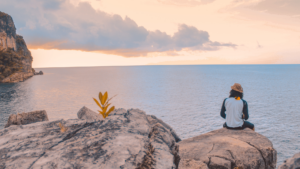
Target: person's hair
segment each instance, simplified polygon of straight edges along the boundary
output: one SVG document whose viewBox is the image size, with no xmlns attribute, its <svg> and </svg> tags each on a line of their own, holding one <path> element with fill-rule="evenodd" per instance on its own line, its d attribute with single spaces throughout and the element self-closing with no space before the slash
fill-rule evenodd
<svg viewBox="0 0 300 169">
<path fill-rule="evenodd" d="M 230 93 L 229 97 L 240 97 L 242 100 L 243 96 L 243 93 L 241 93 L 237 91 L 233 90 L 231 90 Z"/>
</svg>

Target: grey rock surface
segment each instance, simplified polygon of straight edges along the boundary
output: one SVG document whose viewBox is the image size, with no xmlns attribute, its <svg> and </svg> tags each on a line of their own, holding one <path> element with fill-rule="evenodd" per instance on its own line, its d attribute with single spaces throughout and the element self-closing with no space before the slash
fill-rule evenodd
<svg viewBox="0 0 300 169">
<path fill-rule="evenodd" d="M 298 153 L 293 156 L 293 157 L 286 160 L 284 160 L 286 161 L 277 168 L 279 169 L 300 169 L 300 153 Z"/>
<path fill-rule="evenodd" d="M 90 168 L 113 169 L 117 168 L 128 169 L 149 169 L 153 168 L 160 169 L 175 169 L 179 162 L 178 153 L 178 146 L 170 130 L 163 125 L 152 116 L 146 115 L 143 111 L 136 109 L 124 110 L 126 109 L 117 109 L 111 113 L 108 117 L 101 121 L 88 122 L 80 119 L 70 120 L 65 121 L 63 120 L 48 122 L 42 122 L 20 126 L 11 126 L 0 131 L 0 168 L 12 169 L 13 168 L 35 168 L 39 169 L 58 168 Z M 67 128 L 66 132 L 62 132 L 58 124 L 59 122 Z"/>
<path fill-rule="evenodd" d="M 6 123 L 5 128 L 10 126 L 13 125 L 24 125 L 34 123 L 36 122 L 49 121 L 47 114 L 45 110 L 41 110 L 39 111 L 35 111 L 26 113 L 16 114 L 11 114 L 9 117 L 7 124 Z"/>
<path fill-rule="evenodd" d="M 83 107 L 78 111 L 77 116 L 79 119 L 89 121 L 93 121 L 104 120 L 103 116 L 100 113 L 100 115 L 95 112 L 84 106 L 85 107 Z"/>
<path fill-rule="evenodd" d="M 276 167 L 277 153 L 272 144 L 266 137 L 259 134 L 249 129 L 239 130 L 231 130 L 223 128 L 223 129 L 216 130 L 205 134 L 184 140 L 178 143 L 179 145 L 179 155 L 181 159 L 179 165 L 179 169 L 202 168 L 200 169 L 213 168 L 217 168 L 232 169 L 236 167 L 241 167 L 245 169 L 275 169 Z"/>
</svg>

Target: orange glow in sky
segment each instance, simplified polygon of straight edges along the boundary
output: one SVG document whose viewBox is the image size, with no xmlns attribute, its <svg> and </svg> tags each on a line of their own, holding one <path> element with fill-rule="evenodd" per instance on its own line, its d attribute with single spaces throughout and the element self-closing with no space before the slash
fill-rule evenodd
<svg viewBox="0 0 300 169">
<path fill-rule="evenodd" d="M 60 13 L 56 16 L 56 25 L 71 26 L 74 33 L 60 39 L 50 40 L 42 44 L 40 38 L 30 39 L 32 34 L 26 34 L 25 30 L 37 29 L 51 23 L 44 28 L 51 32 L 57 28 L 46 17 L 39 18 L 39 22 L 28 20 L 23 25 L 16 23 L 17 33 L 21 34 L 25 32 L 25 40 L 28 44 L 34 58 L 33 67 L 61 67 L 94 66 L 143 65 L 218 64 L 300 64 L 300 15 L 299 4 L 297 0 L 246 0 L 242 1 L 224 0 L 129 0 L 125 1 L 119 0 L 69 0 L 58 8 L 53 9 L 53 13 Z M 85 10 L 92 12 L 83 12 L 74 19 L 70 12 L 80 8 L 81 12 Z M 130 38 L 128 34 L 137 31 L 142 33 L 130 35 Z M 141 38 L 143 33 L 148 34 L 146 39 Z M 88 24 L 84 26 L 79 25 L 86 20 Z M 208 38 L 204 43 L 201 38 Z M 107 40 L 106 34 L 111 34 Z M 133 38 L 137 41 L 131 44 Z M 123 28 L 128 32 L 122 33 Z M 44 7 L 47 12 L 52 12 Z M 100 31 L 105 31 L 103 36 Z M 77 23 L 77 19 L 83 21 Z M 106 21 L 113 18 L 116 20 Z M 3 10 L 8 14 L 11 12 Z M 194 29 L 195 33 L 191 33 Z"/>
</svg>

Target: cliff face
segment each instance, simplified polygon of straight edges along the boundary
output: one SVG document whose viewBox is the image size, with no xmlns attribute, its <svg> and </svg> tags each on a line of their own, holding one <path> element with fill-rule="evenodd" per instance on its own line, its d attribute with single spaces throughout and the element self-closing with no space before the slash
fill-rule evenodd
<svg viewBox="0 0 300 169">
<path fill-rule="evenodd" d="M 30 77 L 34 75 L 34 71 L 32 68 L 32 57 L 30 52 L 27 47 L 25 42 L 22 36 L 16 34 L 16 29 L 12 17 L 7 14 L 0 12 L 0 82 L 7 83 L 13 83 L 25 80 Z"/>
<path fill-rule="evenodd" d="M 11 16 L 8 15 L 4 13 L 0 12 L 0 49 L 12 48 L 15 50 L 17 50 L 16 39 L 16 29 L 13 21 L 11 17 Z"/>
</svg>

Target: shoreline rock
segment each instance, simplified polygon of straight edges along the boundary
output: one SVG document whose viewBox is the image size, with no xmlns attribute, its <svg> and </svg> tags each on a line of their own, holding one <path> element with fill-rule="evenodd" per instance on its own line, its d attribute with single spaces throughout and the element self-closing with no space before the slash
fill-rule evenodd
<svg viewBox="0 0 300 169">
<path fill-rule="evenodd" d="M 186 139 L 178 143 L 179 147 L 179 155 L 181 159 L 179 166 L 179 168 L 185 169 L 200 168 L 222 168 L 231 169 L 237 167 L 247 168 L 268 169 L 276 169 L 277 153 L 272 144 L 270 140 L 263 136 L 255 132 L 250 129 L 238 130 L 231 130 L 223 128 L 224 129 L 215 130 L 211 132 L 197 136 L 192 138 Z"/>
<path fill-rule="evenodd" d="M 22 82 L 26 80 L 34 75 L 32 72 L 28 73 L 24 72 L 18 72 L 14 73 L 7 77 L 2 80 L 2 83 L 13 83 Z"/>
<path fill-rule="evenodd" d="M 34 123 L 36 122 L 49 121 L 47 114 L 45 110 L 41 110 L 39 111 L 35 111 L 26 113 L 16 114 L 11 114 L 9 117 L 7 124 L 5 125 L 5 129 L 6 128 L 12 125 L 24 125 Z"/>
<path fill-rule="evenodd" d="M 145 112 L 138 109 L 118 109 L 114 111 L 105 119 L 100 116 L 95 112 L 84 106 L 77 113 L 78 119 L 37 122 L 25 125 L 12 125 L 0 131 L 0 168 L 54 168 L 96 168 L 153 169 L 206 169 L 210 168 L 215 169 L 220 168 L 230 169 L 239 168 L 276 169 L 277 153 L 272 144 L 267 138 L 249 129 L 241 130 L 236 130 L 220 129 L 188 139 L 181 140 L 174 130 L 166 123 L 152 115 L 147 115 Z M 12 116 L 9 121 L 17 121 Z"/>
<path fill-rule="evenodd" d="M 37 72 L 34 72 L 34 75 L 43 75 L 43 72 L 41 71 Z"/>
<path fill-rule="evenodd" d="M 284 161 L 284 163 L 279 166 L 278 169 L 296 169 L 300 168 L 300 153 L 298 153 L 296 154 L 292 157 Z"/>
<path fill-rule="evenodd" d="M 136 169 L 152 168 L 167 169 L 176 168 L 179 162 L 178 153 L 178 146 L 170 130 L 162 124 L 155 118 L 138 109 L 132 109 L 128 110 L 122 109 L 118 109 L 113 112 L 106 118 L 102 120 L 90 122 L 86 120 L 75 119 L 71 120 L 61 120 L 49 122 L 41 122 L 25 125 L 11 126 L 0 131 L 0 168 L 82 168 L 99 168 L 108 169 L 113 168 Z M 57 123 L 61 123 L 67 130 L 63 133 Z"/>
</svg>

